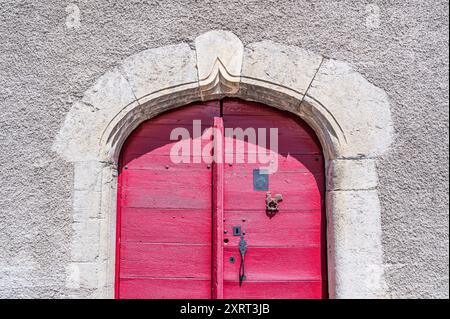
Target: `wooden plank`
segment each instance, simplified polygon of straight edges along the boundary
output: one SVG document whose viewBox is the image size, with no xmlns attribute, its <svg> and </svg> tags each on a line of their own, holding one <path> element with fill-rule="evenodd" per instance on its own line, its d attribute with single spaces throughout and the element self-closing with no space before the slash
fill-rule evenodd
<svg viewBox="0 0 450 319">
<path fill-rule="evenodd" d="M 224 228 L 227 232 L 227 236 L 224 237 L 228 239 L 227 247 L 238 247 L 240 236 L 232 236 L 234 226 L 240 226 L 245 235 L 245 240 L 250 244 L 254 246 L 277 247 L 299 247 L 307 245 L 311 246 L 320 244 L 324 221 L 321 210 L 316 211 L 298 212 L 287 212 L 281 211 L 271 218 L 266 215 L 265 211 L 226 211 L 226 218 L 224 224 Z"/>
<path fill-rule="evenodd" d="M 170 139 L 171 132 L 179 127 L 174 126 L 161 126 L 160 131 L 155 127 L 155 134 L 152 136 L 133 136 L 127 141 L 126 163 L 130 158 L 134 158 L 140 155 L 148 153 L 164 155 L 170 155 L 172 150 L 179 152 L 174 155 L 183 155 L 181 151 L 189 152 L 191 156 L 194 155 L 194 147 L 198 147 L 195 145 L 199 145 L 201 150 L 209 143 L 211 142 L 211 131 L 206 131 L 202 136 L 194 138 L 192 128 L 186 126 L 187 133 L 182 132 L 181 134 L 186 134 L 185 139 L 181 136 L 174 136 L 174 140 Z M 177 148 L 173 149 L 177 143 L 179 147 L 181 140 L 185 149 Z"/>
<path fill-rule="evenodd" d="M 307 189 L 300 191 L 291 191 L 285 188 L 281 189 L 274 188 L 270 188 L 272 195 L 278 194 L 282 194 L 283 198 L 283 201 L 279 203 L 280 211 L 292 210 L 296 211 L 300 210 L 304 211 L 317 210 L 322 207 L 324 200 L 323 195 L 316 189 Z M 229 191 L 225 188 L 225 204 L 224 206 L 225 210 L 258 210 L 264 213 L 266 209 L 265 198 L 265 191 L 260 191 L 256 192 L 250 191 Z"/>
<path fill-rule="evenodd" d="M 159 169 L 141 170 L 127 170 L 122 175 L 122 206 L 127 207 L 149 207 L 153 208 L 190 209 L 211 209 L 211 190 L 212 179 L 211 174 L 211 169 L 205 168 L 202 170 L 179 170 L 175 171 L 169 168 L 164 170 Z"/>
<path fill-rule="evenodd" d="M 284 112 L 279 112 L 276 110 L 269 110 L 266 115 L 242 114 L 237 114 L 227 115 L 224 119 L 224 124 L 232 123 L 232 127 L 249 128 L 247 127 L 260 128 L 278 128 L 286 133 L 290 131 L 294 134 L 315 139 L 315 134 L 311 135 L 313 132 L 309 126 L 308 127 L 304 121 L 299 121 L 297 117 L 293 117 Z"/>
<path fill-rule="evenodd" d="M 270 151 L 283 155 L 295 155 L 293 154 L 303 155 L 308 154 L 313 155 L 317 155 L 321 154 L 320 149 L 314 141 L 307 137 L 297 138 L 294 136 L 291 138 L 284 138 L 278 134 L 277 148 L 275 148 L 270 144 L 270 140 L 266 137 L 266 144 L 258 144 L 258 134 L 251 141 L 246 137 L 242 138 L 230 137 L 225 137 L 225 154 L 254 154 L 258 152 L 265 154 L 270 154 Z"/>
<path fill-rule="evenodd" d="M 217 99 L 216 101 L 200 102 L 195 102 L 188 105 L 165 112 L 157 116 L 142 124 L 135 132 L 139 133 L 146 130 L 148 126 L 149 128 L 148 122 L 152 124 L 174 124 L 182 126 L 191 125 L 193 120 L 201 120 L 204 125 L 213 125 L 213 118 L 219 116 L 220 116 L 220 107 L 219 102 Z"/>
<path fill-rule="evenodd" d="M 175 170 L 180 171 L 203 170 L 207 168 L 207 164 L 203 161 L 202 157 L 195 157 L 191 156 L 186 158 L 186 162 L 174 163 L 169 155 L 154 154 L 150 152 L 150 153 L 143 154 L 138 156 L 130 156 L 126 165 L 128 170 L 142 170 L 146 169 L 155 170 L 166 170 L 168 169 L 172 171 Z"/>
<path fill-rule="evenodd" d="M 177 128 L 181 128 L 185 129 L 189 132 L 191 137 L 193 137 L 193 124 L 192 120 L 190 123 L 184 124 L 179 123 L 171 124 L 157 124 L 150 122 L 147 126 L 143 126 L 133 133 L 132 136 L 134 138 L 142 138 L 140 139 L 151 138 L 156 139 L 159 141 L 171 141 L 170 136 L 172 131 Z M 201 129 L 199 133 L 202 135 L 204 133 L 209 133 L 208 130 L 212 125 L 203 124 L 200 122 L 201 126 L 200 127 Z M 207 135 L 205 134 L 205 139 Z"/>
<path fill-rule="evenodd" d="M 211 285 L 210 280 L 174 279 L 137 278 L 122 278 L 121 281 L 120 298 L 125 299 L 207 299 L 211 298 Z"/>
<path fill-rule="evenodd" d="M 149 243 L 153 242 L 162 243 L 211 244 L 211 209 L 175 209 L 169 210 L 149 208 L 133 208 L 125 207 L 122 209 L 121 220 L 123 229 L 126 229 L 121 238 L 122 242 L 131 242 L 133 241 Z"/>
<path fill-rule="evenodd" d="M 231 165 L 237 165 L 238 168 L 242 170 L 252 170 L 252 169 L 268 167 L 271 161 L 277 160 L 277 165 L 278 171 L 285 172 L 298 172 L 311 173 L 319 176 L 323 176 L 324 161 L 323 157 L 319 154 L 302 154 L 298 155 L 294 154 L 289 154 L 285 155 L 275 154 L 271 157 L 268 153 L 267 157 L 261 158 L 266 161 L 262 161 L 258 156 L 255 157 L 256 161 L 254 164 L 248 161 L 241 163 L 231 162 Z M 224 162 L 228 165 L 225 166 L 230 166 L 228 162 Z M 244 158 L 245 159 L 249 158 L 246 155 Z"/>
<path fill-rule="evenodd" d="M 298 247 L 294 248 L 288 247 L 255 247 L 251 241 L 247 241 L 248 247 L 245 257 L 245 272 L 246 276 L 249 281 L 274 281 L 297 280 L 322 280 L 324 276 L 322 268 L 322 254 L 320 245 L 312 247 Z M 238 279 L 240 259 L 238 246 L 224 247 L 224 280 L 232 281 Z M 230 263 L 230 257 L 235 257 L 235 263 Z"/>
<path fill-rule="evenodd" d="M 236 133 L 242 131 L 236 129 L 239 128 L 248 133 L 252 132 L 257 137 L 256 141 L 262 140 L 268 147 L 270 144 L 271 131 L 277 132 L 278 140 L 279 150 L 284 151 L 289 151 L 292 153 L 300 153 L 309 148 L 309 151 L 314 151 L 320 153 L 321 149 L 320 142 L 312 131 L 299 125 L 298 121 L 281 117 L 276 112 L 274 115 L 265 117 L 261 116 L 254 117 L 246 116 L 230 116 L 226 118 L 225 126 L 227 129 L 225 130 L 225 134 L 229 139 L 231 134 L 236 138 Z"/>
<path fill-rule="evenodd" d="M 185 185 L 181 185 L 174 183 L 166 183 L 166 184 L 154 187 L 156 188 L 147 188 L 144 193 L 142 188 L 130 187 L 126 189 L 127 193 L 122 195 L 122 207 L 148 208 L 175 209 L 210 209 L 212 204 L 210 195 L 211 191 L 211 186 L 205 185 L 196 185 L 192 187 Z"/>
<path fill-rule="evenodd" d="M 223 299 L 223 245 L 222 247 L 223 237 L 224 197 L 224 171 L 222 145 L 219 143 L 215 143 L 215 150 L 217 159 L 213 164 L 213 224 L 213 238 L 212 277 L 212 299 Z M 223 123 L 222 118 L 216 118 L 214 120 L 214 127 L 219 135 L 223 138 Z"/>
<path fill-rule="evenodd" d="M 176 185 L 184 187 L 192 187 L 192 189 L 201 190 L 206 187 L 211 186 L 211 182 L 210 169 L 205 167 L 198 170 L 178 170 L 177 172 L 173 172 L 171 168 L 162 170 L 160 169 L 152 170 L 154 169 L 138 170 L 128 170 L 123 174 L 122 179 L 124 190 L 131 188 L 152 189 L 172 186 Z"/>
<path fill-rule="evenodd" d="M 326 282 L 318 281 L 292 281 L 270 282 L 265 282 L 245 281 L 240 287 L 238 281 L 224 281 L 224 298 L 229 299 L 313 299 L 326 298 L 327 294 L 326 287 Z"/>
<path fill-rule="evenodd" d="M 246 115 L 254 117 L 257 116 L 272 116 L 276 112 L 280 112 L 284 116 L 289 116 L 290 113 L 272 108 L 266 106 L 262 104 L 256 102 L 246 101 L 234 98 L 227 98 L 223 100 L 223 115 L 225 120 L 231 115 Z"/>
<path fill-rule="evenodd" d="M 131 277 L 145 277 L 168 278 L 184 278 L 211 279 L 211 245 L 205 245 L 167 244 L 156 243 L 152 244 L 129 242 L 121 242 L 121 269 L 120 278 Z"/>
<path fill-rule="evenodd" d="M 324 180 L 320 173 L 312 174 L 310 172 L 284 171 L 279 170 L 272 174 L 268 174 L 269 186 L 270 190 L 284 191 L 288 191 L 292 193 L 308 191 L 316 191 L 320 194 L 320 190 L 324 188 Z M 225 192 L 231 192 L 235 191 L 250 192 L 255 195 L 253 180 L 253 170 L 259 167 L 256 164 L 250 165 L 237 164 L 232 166 L 226 166 L 225 171 Z"/>
</svg>

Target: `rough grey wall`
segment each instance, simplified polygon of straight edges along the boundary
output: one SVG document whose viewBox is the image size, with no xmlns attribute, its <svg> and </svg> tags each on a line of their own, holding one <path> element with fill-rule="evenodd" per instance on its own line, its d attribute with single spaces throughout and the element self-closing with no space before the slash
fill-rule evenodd
<svg viewBox="0 0 450 319">
<path fill-rule="evenodd" d="M 391 101 L 396 137 L 391 152 L 378 162 L 381 188 L 384 252 L 388 289 L 393 297 L 449 297 L 448 231 L 448 145 L 448 30 L 448 1 L 429 0 L 387 1 L 321 1 L 256 0 L 202 1 L 171 0 L 159 1 L 132 0 L 124 1 L 72 1 L 80 8 L 81 19 L 79 27 L 67 20 L 67 1 L 0 1 L 0 297 L 66 297 L 65 266 L 69 259 L 73 168 L 51 151 L 51 145 L 71 105 L 100 75 L 126 57 L 147 48 L 193 40 L 197 35 L 212 29 L 225 29 L 235 33 L 246 43 L 267 39 L 282 43 L 297 45 L 326 56 L 346 61 L 373 83 L 386 91 Z"/>
</svg>

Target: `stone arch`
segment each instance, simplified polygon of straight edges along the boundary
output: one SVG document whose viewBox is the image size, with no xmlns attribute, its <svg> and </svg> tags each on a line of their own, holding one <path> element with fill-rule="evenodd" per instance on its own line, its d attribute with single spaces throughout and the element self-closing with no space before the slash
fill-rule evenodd
<svg viewBox="0 0 450 319">
<path fill-rule="evenodd" d="M 118 154 L 125 139 L 140 123 L 162 112 L 197 101 L 233 97 L 254 101 L 294 113 L 303 119 L 314 129 L 322 144 L 326 160 L 329 282 L 330 296 L 336 298 L 375 298 L 385 296 L 382 259 L 380 207 L 377 190 L 378 181 L 375 160 L 389 149 L 393 132 L 388 99 L 384 91 L 371 84 L 345 63 L 323 57 L 300 48 L 265 41 L 243 45 L 239 38 L 230 32 L 217 30 L 208 32 L 197 37 L 193 46 L 184 43 L 146 50 L 124 60 L 120 65 L 101 76 L 93 86 L 86 91 L 82 99 L 74 103 L 52 147 L 66 160 L 74 164 L 73 224 L 74 234 L 71 247 L 72 262 L 67 268 L 67 287 L 71 288 L 75 297 L 112 297 L 114 284 L 116 184 Z"/>
</svg>

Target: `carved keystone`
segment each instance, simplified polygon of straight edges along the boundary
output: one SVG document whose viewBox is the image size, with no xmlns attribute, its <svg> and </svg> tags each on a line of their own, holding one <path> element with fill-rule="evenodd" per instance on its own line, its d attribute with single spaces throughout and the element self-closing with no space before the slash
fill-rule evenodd
<svg viewBox="0 0 450 319">
<path fill-rule="evenodd" d="M 240 76 L 242 65 L 244 48 L 242 43 L 238 37 L 231 32 L 219 30 L 208 32 L 196 38 L 195 43 L 197 55 L 197 63 L 200 92 L 203 100 L 214 98 L 224 94 L 233 94 L 238 92 L 239 88 Z"/>
</svg>

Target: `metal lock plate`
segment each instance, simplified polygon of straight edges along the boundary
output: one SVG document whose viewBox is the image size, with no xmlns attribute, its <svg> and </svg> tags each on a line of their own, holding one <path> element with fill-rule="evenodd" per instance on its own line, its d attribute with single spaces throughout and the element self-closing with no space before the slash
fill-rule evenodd
<svg viewBox="0 0 450 319">
<path fill-rule="evenodd" d="M 241 226 L 234 226 L 233 229 L 233 236 L 241 236 L 242 233 Z"/>
<path fill-rule="evenodd" d="M 269 177 L 268 170 L 262 169 L 254 169 L 253 172 L 253 181 L 254 191 L 267 191 L 269 188 Z"/>
</svg>

